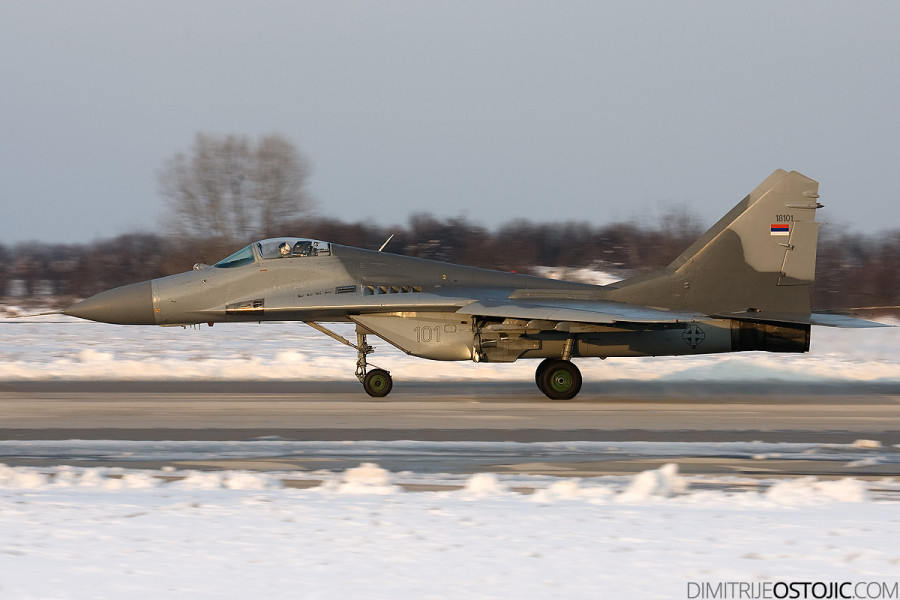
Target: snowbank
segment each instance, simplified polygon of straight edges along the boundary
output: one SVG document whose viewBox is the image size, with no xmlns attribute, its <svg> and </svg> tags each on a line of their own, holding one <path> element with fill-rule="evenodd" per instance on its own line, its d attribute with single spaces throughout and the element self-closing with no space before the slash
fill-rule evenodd
<svg viewBox="0 0 900 600">
<path fill-rule="evenodd" d="M 541 488 L 531 496 L 512 492 L 503 476 L 487 473 L 473 475 L 455 492 L 409 493 L 396 484 L 398 476 L 369 463 L 333 476 L 312 490 L 284 487 L 285 476 L 239 472 L 149 472 L 114 469 L 44 469 L 0 467 L 0 597 L 85 599 L 176 598 L 387 598 L 663 598 L 684 597 L 686 582 L 783 579 L 872 580 L 895 576 L 900 557 L 893 534 L 900 522 L 897 502 L 872 499 L 865 482 L 801 480 L 773 484 L 767 491 L 718 492 L 688 487 L 673 465 L 629 478 L 535 481 Z"/>
</svg>

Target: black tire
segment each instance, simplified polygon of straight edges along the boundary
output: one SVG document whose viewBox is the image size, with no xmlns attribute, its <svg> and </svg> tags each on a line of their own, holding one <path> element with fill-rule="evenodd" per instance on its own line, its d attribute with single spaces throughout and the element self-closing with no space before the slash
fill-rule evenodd
<svg viewBox="0 0 900 600">
<path fill-rule="evenodd" d="M 389 373 L 382 369 L 375 369 L 368 372 L 364 378 L 363 386 L 367 394 L 373 397 L 383 397 L 390 393 L 392 386 L 392 379 Z"/>
<path fill-rule="evenodd" d="M 582 383 L 582 377 L 580 371 L 572 362 L 559 359 L 555 359 L 545 365 L 541 374 L 541 383 L 538 387 L 548 398 L 556 400 L 567 400 L 575 397 L 581 389 Z"/>
<path fill-rule="evenodd" d="M 535 374 L 535 382 L 538 388 L 544 393 L 543 384 L 543 375 L 546 370 L 547 366 L 559 359 L 547 358 L 540 363 L 536 369 Z"/>
</svg>

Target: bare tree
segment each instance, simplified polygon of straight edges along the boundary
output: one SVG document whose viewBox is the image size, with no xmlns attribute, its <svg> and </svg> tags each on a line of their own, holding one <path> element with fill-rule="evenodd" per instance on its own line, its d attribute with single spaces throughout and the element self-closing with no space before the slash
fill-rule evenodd
<svg viewBox="0 0 900 600">
<path fill-rule="evenodd" d="M 308 162 L 290 142 L 278 134 L 263 135 L 254 143 L 245 136 L 230 134 L 223 137 L 199 132 L 189 153 L 179 152 L 165 162 L 157 175 L 161 192 L 167 199 L 170 212 L 165 226 L 178 237 L 211 239 L 223 245 L 241 244 L 257 238 L 280 234 L 283 224 L 298 219 L 310 209 L 312 202 L 305 188 L 309 173 Z"/>
<path fill-rule="evenodd" d="M 0 297 L 4 296 L 8 293 L 7 290 L 9 278 L 9 270 L 8 263 L 10 259 L 6 248 L 2 245 L 0 245 Z"/>
</svg>

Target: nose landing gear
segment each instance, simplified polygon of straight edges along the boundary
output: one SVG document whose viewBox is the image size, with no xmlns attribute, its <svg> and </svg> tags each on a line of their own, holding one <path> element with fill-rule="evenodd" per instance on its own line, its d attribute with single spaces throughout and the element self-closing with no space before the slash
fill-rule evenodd
<svg viewBox="0 0 900 600">
<path fill-rule="evenodd" d="M 367 344 L 366 338 L 366 334 L 357 329 L 357 341 L 356 348 L 358 352 L 358 358 L 356 371 L 356 375 L 362 384 L 366 393 L 372 397 L 384 397 L 392 390 L 392 379 L 388 371 L 380 368 L 376 368 L 367 372 L 367 360 L 366 356 L 374 351 L 373 347 Z"/>
<path fill-rule="evenodd" d="M 376 368 L 367 372 L 367 355 L 374 352 L 374 348 L 367 343 L 366 334 L 357 327 L 357 344 L 354 344 L 342 336 L 316 322 L 304 321 L 307 325 L 352 348 L 357 349 L 358 357 L 355 375 L 362 384 L 367 394 L 373 397 L 383 397 L 390 393 L 392 386 L 392 379 L 388 371 L 380 368 Z"/>
</svg>

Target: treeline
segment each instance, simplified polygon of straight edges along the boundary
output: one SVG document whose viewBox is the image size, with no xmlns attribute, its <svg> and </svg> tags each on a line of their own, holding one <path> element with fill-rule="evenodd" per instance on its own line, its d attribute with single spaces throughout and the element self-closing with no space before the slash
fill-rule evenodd
<svg viewBox="0 0 900 600">
<path fill-rule="evenodd" d="M 384 252 L 507 271 L 529 272 L 535 265 L 609 270 L 623 277 L 666 265 L 702 233 L 702 227 L 691 217 L 681 213 L 666 215 L 654 224 L 644 225 L 628 222 L 596 226 L 578 222 L 537 223 L 520 219 L 495 229 L 488 229 L 463 219 L 439 219 L 426 215 L 414 215 L 405 226 L 387 227 L 364 223 L 346 223 L 331 219 L 308 219 L 284 228 L 285 234 L 377 250 L 391 234 L 395 235 Z M 120 285 L 188 270 L 197 262 L 214 263 L 239 248 L 239 244 L 227 244 L 208 238 L 178 239 L 150 233 L 135 233 L 87 244 L 25 243 L 0 247 L 0 294 L 7 303 L 34 304 L 62 304 Z M 899 305 L 900 301 L 900 231 L 875 235 L 848 234 L 831 230 L 826 223 L 821 228 L 813 302 L 816 308 Z"/>
</svg>

